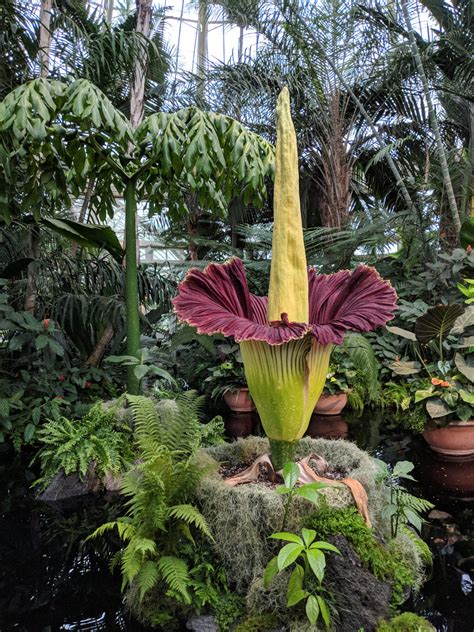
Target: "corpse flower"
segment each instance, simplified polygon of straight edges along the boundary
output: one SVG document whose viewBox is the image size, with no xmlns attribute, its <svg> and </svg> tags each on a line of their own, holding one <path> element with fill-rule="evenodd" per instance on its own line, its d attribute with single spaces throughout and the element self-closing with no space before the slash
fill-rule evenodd
<svg viewBox="0 0 474 632">
<path fill-rule="evenodd" d="M 302 228 L 298 184 L 298 164 L 296 138 L 290 112 L 288 89 L 284 88 L 277 101 L 277 139 L 275 164 L 274 222 L 269 297 L 260 297 L 250 294 L 242 261 L 235 257 L 223 264 L 211 264 L 203 271 L 191 269 L 179 287 L 178 296 L 172 301 L 179 319 L 197 328 L 199 334 L 221 333 L 233 337 L 240 345 L 247 383 L 271 447 L 271 459 L 276 470 L 280 469 L 286 461 L 294 460 L 297 443 L 307 430 L 312 412 L 324 386 L 333 346 L 342 343 L 346 331 L 366 332 L 384 324 L 393 317 L 396 295 L 390 284 L 382 279 L 374 268 L 359 266 L 352 272 L 345 270 L 329 275 L 318 275 L 313 269 L 307 270 Z"/>
</svg>

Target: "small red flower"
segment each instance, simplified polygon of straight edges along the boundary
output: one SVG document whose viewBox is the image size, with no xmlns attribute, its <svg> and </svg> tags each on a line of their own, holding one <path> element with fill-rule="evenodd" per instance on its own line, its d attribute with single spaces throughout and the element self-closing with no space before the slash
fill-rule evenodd
<svg viewBox="0 0 474 632">
<path fill-rule="evenodd" d="M 63 375 L 59 375 L 58 377 L 58 381 L 63 382 L 65 381 L 65 376 Z"/>
<path fill-rule="evenodd" d="M 50 321 L 50 319 L 49 318 L 45 318 L 44 320 L 43 318 L 43 325 L 45 329 L 48 329 Z"/>
<path fill-rule="evenodd" d="M 471 253 L 473 249 L 471 245 L 472 244 L 468 244 L 466 248 L 466 252 L 469 254 Z"/>
<path fill-rule="evenodd" d="M 93 386 L 93 383 L 89 381 L 86 381 L 84 385 L 84 388 L 89 389 Z"/>
</svg>

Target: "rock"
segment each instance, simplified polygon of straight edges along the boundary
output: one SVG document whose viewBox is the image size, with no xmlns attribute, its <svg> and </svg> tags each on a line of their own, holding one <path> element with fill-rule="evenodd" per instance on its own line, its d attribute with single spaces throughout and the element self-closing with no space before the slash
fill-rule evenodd
<svg viewBox="0 0 474 632">
<path fill-rule="evenodd" d="M 340 550 L 341 555 L 331 555 L 326 557 L 327 563 L 325 578 L 325 585 L 333 591 L 337 600 L 338 619 L 335 623 L 338 632 L 352 632 L 363 628 L 365 632 L 375 632 L 379 619 L 389 619 L 389 605 L 391 597 L 391 587 L 389 583 L 378 580 L 368 571 L 364 567 L 359 557 L 352 548 L 344 536 L 335 536 L 327 539 Z"/>
<path fill-rule="evenodd" d="M 213 616 L 209 615 L 199 616 L 193 617 L 188 620 L 185 627 L 193 632 L 219 632 L 219 628 Z"/>
<path fill-rule="evenodd" d="M 452 515 L 447 512 L 439 510 L 433 510 L 428 514 L 428 518 L 432 520 L 436 520 L 443 521 L 448 520 L 452 518 Z"/>
<path fill-rule="evenodd" d="M 66 475 L 62 469 L 52 480 L 46 489 L 39 496 L 39 500 L 46 502 L 60 502 L 79 497 L 84 496 L 90 493 L 95 493 L 101 488 L 101 483 L 95 472 L 95 463 L 91 463 L 88 472 L 82 481 L 77 474 Z"/>
</svg>

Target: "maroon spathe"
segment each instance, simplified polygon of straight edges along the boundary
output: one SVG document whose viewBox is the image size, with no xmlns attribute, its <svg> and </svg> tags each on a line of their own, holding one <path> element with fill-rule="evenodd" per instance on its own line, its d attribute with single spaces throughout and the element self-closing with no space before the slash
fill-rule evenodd
<svg viewBox="0 0 474 632">
<path fill-rule="evenodd" d="M 173 301 L 175 311 L 180 319 L 197 328 L 199 334 L 221 333 L 226 336 L 233 336 L 237 342 L 248 340 L 260 340 L 272 345 L 280 345 L 311 333 L 320 344 L 341 344 L 347 330 L 359 332 L 369 331 L 385 323 L 392 318 L 396 305 L 396 293 L 389 283 L 383 280 L 375 269 L 367 266 L 359 266 L 352 272 L 345 270 L 329 275 L 319 275 L 312 269 L 308 270 L 309 292 L 309 323 L 288 323 L 284 313 L 281 322 L 269 324 L 266 318 L 267 308 L 267 298 L 254 296 L 249 291 L 244 267 L 241 259 L 233 258 L 223 264 L 211 264 L 203 271 L 191 269 L 178 289 L 178 295 Z"/>
</svg>

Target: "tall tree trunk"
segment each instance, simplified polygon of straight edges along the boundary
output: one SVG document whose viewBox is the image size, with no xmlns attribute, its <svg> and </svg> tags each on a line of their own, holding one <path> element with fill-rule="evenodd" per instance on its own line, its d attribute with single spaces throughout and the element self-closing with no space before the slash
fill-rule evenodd
<svg viewBox="0 0 474 632">
<path fill-rule="evenodd" d="M 464 219 L 470 216 L 474 216 L 474 104 L 470 103 L 468 104 L 469 112 L 469 141 L 466 164 L 463 181 L 462 218 Z"/>
<path fill-rule="evenodd" d="M 131 178 L 126 186 L 125 197 L 125 240 L 126 254 L 125 258 L 126 270 L 126 303 L 127 325 L 127 354 L 138 357 L 140 346 L 140 330 L 137 256 L 137 232 L 136 228 L 137 214 L 137 203 L 135 185 L 135 181 Z M 133 129 L 137 127 L 143 119 L 145 82 L 148 56 L 144 47 L 135 63 L 131 90 L 130 113 L 130 122 Z M 150 34 L 152 5 L 152 0 L 137 0 L 137 19 L 136 32 L 148 38 Z M 127 391 L 132 394 L 137 394 L 140 389 L 139 381 L 134 374 L 133 367 L 128 367 L 127 380 Z M 129 147 L 129 152 L 133 151 L 133 147 Z"/>
<path fill-rule="evenodd" d="M 33 261 L 28 265 L 27 284 L 24 308 L 27 311 L 33 314 L 35 310 L 37 294 L 37 276 L 38 262 L 40 250 L 40 229 L 38 223 L 34 222 L 28 229 L 29 233 L 28 237 L 29 241 L 29 255 Z"/>
<path fill-rule="evenodd" d="M 302 31 L 313 43 L 318 52 L 335 74 L 339 82 L 344 88 L 350 96 L 375 137 L 381 148 L 385 148 L 386 144 L 383 139 L 374 121 L 362 103 L 343 76 L 331 58 L 326 52 L 324 47 L 314 34 L 310 27 L 305 23 L 290 5 L 286 6 L 290 17 L 297 21 Z M 415 211 L 415 207 L 401 174 L 397 166 L 390 153 L 387 151 L 386 158 L 387 162 L 396 182 L 396 186 L 399 188 L 407 208 L 412 211 Z M 302 50 L 307 62 L 311 65 L 312 61 L 306 51 L 307 46 L 303 46 Z"/>
<path fill-rule="evenodd" d="M 208 5 L 207 0 L 200 0 L 199 4 L 198 19 L 197 61 L 197 81 L 196 98 L 198 105 L 202 107 L 204 105 L 205 89 L 205 79 L 207 70 L 208 52 Z"/>
<path fill-rule="evenodd" d="M 52 4 L 52 0 L 41 0 L 40 15 L 39 47 L 39 53 L 40 73 L 41 77 L 47 77 L 49 73 L 50 50 L 51 40 L 51 24 Z"/>
<path fill-rule="evenodd" d="M 28 265 L 27 280 L 27 285 L 25 297 L 25 310 L 31 313 L 35 311 L 37 292 L 37 273 L 38 265 L 37 261 L 39 257 L 40 249 L 40 231 L 38 223 L 34 222 L 29 228 L 29 256 L 34 260 Z M 40 77 L 47 77 L 49 72 L 49 67 L 51 36 L 51 24 L 52 0 L 42 0 L 40 8 L 39 49 Z"/>
<path fill-rule="evenodd" d="M 422 85 L 427 105 L 431 127 L 435 138 L 442 174 L 450 211 L 455 231 L 459 234 L 461 224 L 454 191 L 451 179 L 445 150 L 442 139 L 435 109 L 432 100 L 430 90 L 413 29 L 406 0 L 401 0 L 401 5 L 408 33 L 411 50 Z"/>
</svg>

